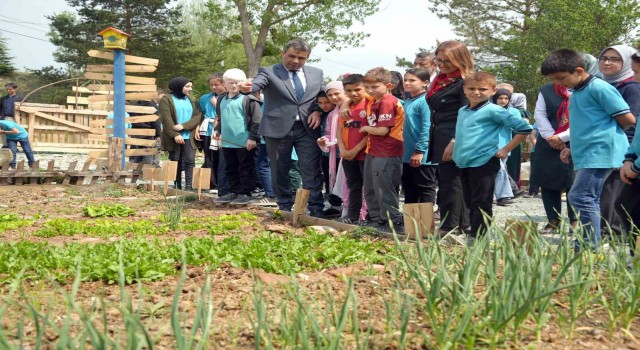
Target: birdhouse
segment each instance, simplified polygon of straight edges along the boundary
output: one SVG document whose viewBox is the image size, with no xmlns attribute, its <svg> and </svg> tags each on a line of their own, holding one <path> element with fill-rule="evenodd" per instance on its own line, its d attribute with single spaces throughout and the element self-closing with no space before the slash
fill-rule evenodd
<svg viewBox="0 0 640 350">
<path fill-rule="evenodd" d="M 119 30 L 112 27 L 108 27 L 99 32 L 98 35 L 102 35 L 104 43 L 104 47 L 110 49 L 122 49 L 122 50 L 126 49 L 127 40 L 130 35 L 124 32 Z"/>
</svg>

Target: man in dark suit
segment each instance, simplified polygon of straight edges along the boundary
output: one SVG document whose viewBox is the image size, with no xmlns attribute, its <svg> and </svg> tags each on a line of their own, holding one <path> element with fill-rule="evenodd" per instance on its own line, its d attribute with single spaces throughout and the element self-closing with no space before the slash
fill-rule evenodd
<svg viewBox="0 0 640 350">
<path fill-rule="evenodd" d="M 291 156 L 294 146 L 298 156 L 303 188 L 311 190 L 307 208 L 312 216 L 323 216 L 322 176 L 319 164 L 321 153 L 316 141 L 320 136 L 320 114 L 316 110 L 316 97 L 323 87 L 323 71 L 317 68 L 305 66 L 311 50 L 309 45 L 301 39 L 292 39 L 285 45 L 283 53 L 283 62 L 267 67 L 262 67 L 252 82 L 241 84 L 240 88 L 243 93 L 254 93 L 262 90 L 264 97 L 264 111 L 260 126 L 259 132 L 265 139 L 271 170 L 273 188 L 280 210 L 291 211 L 295 201 L 290 188 L 289 171 L 291 167 Z"/>
</svg>

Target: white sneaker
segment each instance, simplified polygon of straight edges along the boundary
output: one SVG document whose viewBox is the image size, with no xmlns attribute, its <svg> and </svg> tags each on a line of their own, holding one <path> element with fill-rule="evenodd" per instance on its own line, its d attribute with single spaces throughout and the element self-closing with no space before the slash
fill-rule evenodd
<svg viewBox="0 0 640 350">
<path fill-rule="evenodd" d="M 218 190 L 216 189 L 212 189 L 207 192 L 210 194 L 217 194 L 218 192 Z"/>
</svg>

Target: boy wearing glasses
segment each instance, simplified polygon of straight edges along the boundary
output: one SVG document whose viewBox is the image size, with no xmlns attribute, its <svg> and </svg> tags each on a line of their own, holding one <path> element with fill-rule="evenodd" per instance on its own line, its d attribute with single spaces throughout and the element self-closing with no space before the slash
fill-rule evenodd
<svg viewBox="0 0 640 350">
<path fill-rule="evenodd" d="M 571 127 L 570 141 L 571 149 L 565 147 L 561 152 L 561 158 L 565 163 L 569 163 L 569 156 L 573 159 L 576 177 L 568 195 L 568 200 L 579 213 L 579 218 L 583 226 L 583 243 L 590 249 L 597 249 L 601 243 L 600 197 L 605 181 L 614 168 L 620 167 L 629 144 L 623 130 L 635 124 L 635 117 L 630 112 L 629 107 L 615 87 L 587 73 L 585 59 L 575 51 L 564 49 L 551 52 L 541 64 L 541 73 L 551 78 L 555 83 L 575 90 L 569 99 L 569 123 Z M 580 250 L 582 244 L 576 242 L 575 250 Z"/>
</svg>

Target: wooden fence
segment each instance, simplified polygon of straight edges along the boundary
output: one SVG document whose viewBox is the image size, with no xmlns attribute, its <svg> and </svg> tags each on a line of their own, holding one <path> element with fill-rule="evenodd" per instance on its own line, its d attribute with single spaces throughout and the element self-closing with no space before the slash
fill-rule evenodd
<svg viewBox="0 0 640 350">
<path fill-rule="evenodd" d="M 91 123 L 100 120 L 105 120 L 109 112 L 101 110 L 75 109 L 60 105 L 26 103 L 16 104 L 16 121 L 28 130 L 32 148 L 36 151 L 63 153 L 87 153 L 98 150 L 107 150 L 106 136 L 91 134 L 92 128 Z"/>
</svg>

